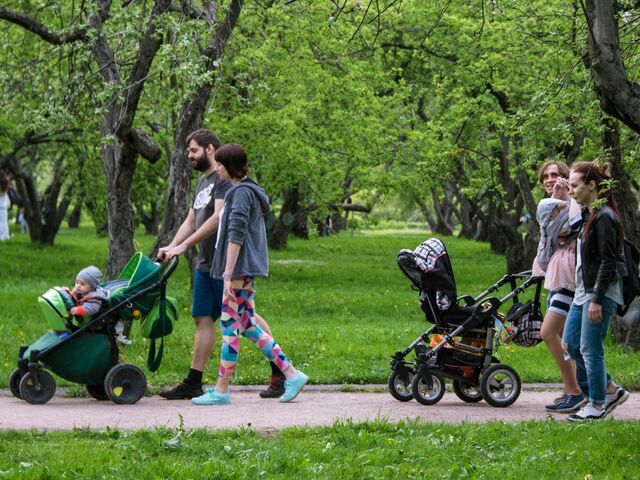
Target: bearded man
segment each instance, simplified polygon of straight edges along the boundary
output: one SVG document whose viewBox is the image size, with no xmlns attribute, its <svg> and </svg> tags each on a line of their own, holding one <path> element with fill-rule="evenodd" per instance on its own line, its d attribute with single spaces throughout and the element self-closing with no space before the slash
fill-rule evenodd
<svg viewBox="0 0 640 480">
<path fill-rule="evenodd" d="M 221 180 L 218 175 L 214 154 L 221 144 L 217 136 L 209 130 L 200 129 L 191 133 L 187 139 L 188 157 L 194 169 L 202 173 L 196 184 L 191 207 L 186 218 L 179 228 L 170 244 L 159 249 L 158 257 L 166 262 L 173 257 L 184 253 L 198 243 L 198 260 L 194 277 L 192 299 L 192 314 L 196 327 L 191 366 L 186 378 L 171 388 L 160 392 L 161 396 L 167 399 L 189 399 L 203 395 L 202 381 L 206 363 L 212 352 L 216 335 L 215 321 L 220 317 L 223 291 L 223 281 L 210 276 L 211 263 L 214 256 L 220 212 L 224 204 L 224 197 L 231 184 L 226 180 Z M 271 366 L 272 371 L 268 388 L 260 393 L 261 398 L 273 398 L 281 396 L 284 392 L 284 375 L 272 361 Z M 255 318 L 258 325 L 270 335 L 272 335 L 266 321 L 256 314 Z"/>
</svg>

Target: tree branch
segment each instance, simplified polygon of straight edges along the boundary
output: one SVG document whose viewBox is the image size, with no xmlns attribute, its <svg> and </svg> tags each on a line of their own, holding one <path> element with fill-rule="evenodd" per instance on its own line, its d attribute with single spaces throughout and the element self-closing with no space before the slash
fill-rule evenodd
<svg viewBox="0 0 640 480">
<path fill-rule="evenodd" d="M 73 32 L 62 34 L 51 32 L 46 26 L 35 19 L 22 13 L 13 11 L 1 6 L 0 7 L 0 18 L 19 26 L 35 34 L 49 43 L 56 45 L 61 45 L 78 41 L 88 41 L 87 33 L 88 27 L 84 26 L 76 28 Z"/>
<path fill-rule="evenodd" d="M 499 104 L 503 112 L 503 113 L 507 114 L 512 113 L 510 104 L 509 99 L 505 92 L 501 91 L 495 89 L 491 83 L 487 82 L 486 86 L 489 92 L 495 97 Z"/>
<path fill-rule="evenodd" d="M 382 42 L 381 45 L 382 48 L 395 48 L 414 51 L 422 51 L 432 56 L 450 61 L 455 63 L 458 62 L 458 57 L 454 54 L 443 54 L 435 51 L 423 45 L 419 47 L 417 46 L 408 45 L 402 42 Z"/>
<path fill-rule="evenodd" d="M 162 43 L 162 38 L 158 35 L 157 28 L 157 19 L 167 11 L 171 4 L 171 0 L 157 0 L 149 17 L 149 21 L 144 38 L 140 44 L 136 60 L 127 83 L 126 94 L 126 98 L 123 111 L 121 115 L 116 135 L 121 138 L 127 135 L 132 126 L 146 78 L 149 72 L 154 58 Z"/>
</svg>

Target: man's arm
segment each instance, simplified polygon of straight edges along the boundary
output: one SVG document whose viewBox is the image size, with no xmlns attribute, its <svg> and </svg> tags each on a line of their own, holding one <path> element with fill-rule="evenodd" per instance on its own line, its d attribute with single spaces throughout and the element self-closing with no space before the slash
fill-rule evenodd
<svg viewBox="0 0 640 480">
<path fill-rule="evenodd" d="M 166 253 L 167 260 L 185 253 L 191 247 L 216 233 L 219 225 L 219 215 L 224 203 L 224 199 L 214 199 L 214 212 L 199 228 L 188 235 L 180 241 L 173 241 L 171 247 Z M 176 234 L 177 239 L 178 234 Z"/>
<path fill-rule="evenodd" d="M 195 230 L 195 214 L 193 209 L 191 207 L 186 218 L 179 228 L 171 242 L 166 247 L 161 247 L 158 251 L 158 258 L 167 261 L 175 255 L 167 256 L 168 252 L 173 249 L 191 235 Z"/>
</svg>

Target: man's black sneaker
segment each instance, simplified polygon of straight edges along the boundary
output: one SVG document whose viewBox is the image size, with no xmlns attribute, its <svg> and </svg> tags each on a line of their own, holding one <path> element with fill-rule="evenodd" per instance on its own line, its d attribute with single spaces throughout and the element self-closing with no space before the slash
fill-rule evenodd
<svg viewBox="0 0 640 480">
<path fill-rule="evenodd" d="M 162 391 L 159 395 L 164 398 L 169 400 L 186 399 L 191 399 L 200 396 L 204 394 L 202 387 L 203 385 L 193 386 L 181 381 L 173 387 L 169 389 Z"/>
<path fill-rule="evenodd" d="M 269 384 L 266 390 L 261 391 L 259 395 L 262 398 L 278 398 L 283 395 L 285 390 L 284 385 L 284 378 L 280 376 L 276 376 L 272 375 L 269 380 Z"/>
<path fill-rule="evenodd" d="M 580 393 L 575 395 L 568 394 L 561 398 L 557 401 L 545 407 L 547 412 L 562 413 L 570 413 L 579 411 L 588 401 L 587 397 L 584 394 Z"/>
</svg>

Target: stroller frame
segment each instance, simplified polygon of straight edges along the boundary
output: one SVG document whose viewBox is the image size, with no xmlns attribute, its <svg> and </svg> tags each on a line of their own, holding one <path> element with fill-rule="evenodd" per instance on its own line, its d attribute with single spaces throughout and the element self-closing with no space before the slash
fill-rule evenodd
<svg viewBox="0 0 640 480">
<path fill-rule="evenodd" d="M 178 257 L 173 257 L 169 263 L 162 269 L 160 277 L 156 282 L 111 306 L 80 326 L 76 326 L 69 322 L 65 322 L 71 333 L 59 342 L 41 350 L 34 349 L 29 352 L 28 358 L 23 358 L 25 353 L 29 349 L 29 345 L 21 345 L 19 351 L 17 369 L 13 371 L 9 379 L 10 390 L 13 395 L 33 404 L 42 404 L 51 399 L 55 392 L 56 387 L 54 377 L 44 369 L 43 359 L 88 332 L 106 330 L 111 356 L 111 362 L 113 366 L 105 376 L 104 385 L 86 385 L 87 392 L 93 397 L 99 400 L 110 399 L 116 403 L 129 404 L 135 403 L 143 396 L 146 389 L 146 377 L 140 368 L 134 365 L 118 363 L 118 358 L 120 351 L 116 341 L 115 324 L 119 319 L 115 313 L 125 306 L 131 306 L 131 302 L 159 288 L 159 300 L 166 299 L 166 287 L 168 279 L 178 266 Z M 130 390 L 127 394 L 114 394 L 109 386 L 109 379 L 113 379 L 122 388 Z"/>
<path fill-rule="evenodd" d="M 452 379 L 454 393 L 465 402 L 474 403 L 483 400 L 495 407 L 506 407 L 515 402 L 520 394 L 521 382 L 517 372 L 509 366 L 501 363 L 494 355 L 495 320 L 499 308 L 509 301 L 518 302 L 518 296 L 530 287 L 537 286 L 534 298 L 535 306 L 538 310 L 543 277 L 531 277 L 531 271 L 505 275 L 476 297 L 465 295 L 456 299 L 462 311 L 469 315 L 460 325 L 447 324 L 438 308 L 434 291 L 424 287 L 421 275 L 417 275 L 413 259 L 404 251 L 398 255 L 398 264 L 402 271 L 413 283 L 412 288 L 420 292 L 426 316 L 434 321 L 434 325 L 425 331 L 403 350 L 393 353 L 391 363 L 391 373 L 388 380 L 389 391 L 393 397 L 401 401 L 408 401 L 414 398 L 424 405 L 433 405 L 441 399 L 445 391 L 445 379 Z M 488 296 L 508 284 L 512 290 L 500 299 Z M 432 335 L 440 335 L 444 338 L 432 347 Z M 414 362 L 406 359 L 412 350 L 417 354 Z M 448 258 L 445 257 L 446 265 L 452 273 Z M 480 345 L 470 345 L 469 338 L 475 343 Z M 463 335 L 461 341 L 454 338 Z"/>
</svg>

